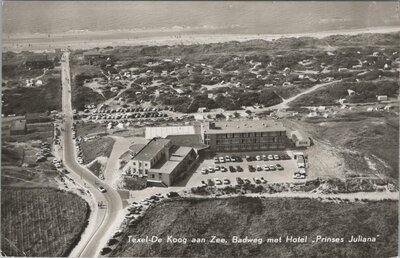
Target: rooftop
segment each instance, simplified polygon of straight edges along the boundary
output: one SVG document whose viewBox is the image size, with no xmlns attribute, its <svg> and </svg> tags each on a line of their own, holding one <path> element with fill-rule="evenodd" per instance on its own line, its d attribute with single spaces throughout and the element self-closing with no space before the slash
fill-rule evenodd
<svg viewBox="0 0 400 258">
<path fill-rule="evenodd" d="M 151 172 L 168 174 L 172 173 L 175 169 L 180 163 L 193 149 L 189 147 L 178 147 L 171 155 L 169 159 L 169 160 L 160 163 L 155 165 L 155 167 L 151 169 Z"/>
<path fill-rule="evenodd" d="M 12 121 L 10 129 L 13 131 L 20 130 L 25 130 L 26 126 L 26 120 L 16 120 Z"/>
<path fill-rule="evenodd" d="M 155 137 L 160 137 L 165 138 L 170 135 L 180 135 L 195 134 L 195 130 L 194 126 L 164 126 L 160 127 L 146 127 L 145 132 L 145 138 L 147 139 L 151 139 Z"/>
<path fill-rule="evenodd" d="M 231 133 L 237 133 L 256 132 L 279 131 L 286 131 L 282 124 L 282 123 L 271 120 L 247 120 L 243 121 L 231 121 L 211 122 L 204 124 L 204 133 L 210 134 Z"/>
<path fill-rule="evenodd" d="M 137 153 L 134 158 L 135 160 L 148 161 L 152 160 L 160 150 L 164 148 L 168 145 L 170 141 L 169 139 L 155 138 L 154 138 Z"/>
<path fill-rule="evenodd" d="M 296 140 L 301 141 L 305 140 L 305 136 L 297 130 L 296 130 L 292 132 L 292 137 L 296 138 L 294 139 Z"/>
</svg>

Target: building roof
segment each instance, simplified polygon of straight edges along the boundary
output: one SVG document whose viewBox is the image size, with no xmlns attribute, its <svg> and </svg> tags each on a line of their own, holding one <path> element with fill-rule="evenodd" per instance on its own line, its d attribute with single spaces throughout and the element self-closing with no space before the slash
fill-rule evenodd
<svg viewBox="0 0 400 258">
<path fill-rule="evenodd" d="M 193 126 L 164 126 L 160 127 L 146 127 L 145 132 L 145 138 L 147 139 L 151 139 L 155 137 L 160 137 L 165 138 L 170 135 L 182 135 L 195 134 L 195 127 Z"/>
<path fill-rule="evenodd" d="M 301 133 L 297 130 L 296 130 L 291 133 L 292 137 L 293 139 L 294 137 L 294 140 L 298 141 L 302 141 L 306 140 L 306 137 Z"/>
<path fill-rule="evenodd" d="M 153 159 L 160 150 L 164 148 L 170 143 L 170 139 L 154 138 L 137 153 L 133 159 L 138 160 L 145 161 L 149 161 Z"/>
<path fill-rule="evenodd" d="M 167 136 L 167 139 L 170 139 L 172 145 L 180 146 L 191 147 L 195 149 L 200 150 L 208 147 L 208 145 L 204 144 L 203 144 L 201 135 L 199 134 L 192 134 L 188 135 L 171 135 Z"/>
<path fill-rule="evenodd" d="M 12 121 L 10 128 L 11 131 L 16 131 L 25 130 L 26 126 L 26 120 L 25 120 L 19 119 L 21 120 L 16 120 Z"/>
<path fill-rule="evenodd" d="M 171 174 L 184 158 L 188 156 L 189 154 L 193 149 L 189 147 L 178 147 L 171 155 L 169 159 L 167 161 L 157 164 L 154 168 L 150 169 L 151 172 L 167 174 Z"/>
<path fill-rule="evenodd" d="M 258 132 L 282 131 L 286 131 L 282 124 L 282 123 L 270 120 L 247 120 L 243 121 L 231 121 L 211 122 L 204 124 L 204 133 L 209 134 L 234 133 Z"/>
</svg>

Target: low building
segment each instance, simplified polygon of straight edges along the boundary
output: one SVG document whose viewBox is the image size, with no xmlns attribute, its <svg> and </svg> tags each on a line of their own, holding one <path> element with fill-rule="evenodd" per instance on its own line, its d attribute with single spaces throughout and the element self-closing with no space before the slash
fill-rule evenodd
<svg viewBox="0 0 400 258">
<path fill-rule="evenodd" d="M 378 101 L 387 101 L 388 99 L 389 98 L 385 95 L 378 95 L 377 98 Z"/>
<path fill-rule="evenodd" d="M 26 120 L 21 119 L 19 120 L 15 120 L 11 122 L 10 131 L 10 135 L 25 135 L 27 133 L 27 129 Z"/>
<path fill-rule="evenodd" d="M 144 176 L 147 176 L 150 169 L 158 162 L 163 158 L 168 159 L 169 157 L 169 150 L 171 146 L 169 139 L 154 138 L 148 142 L 145 146 L 136 153 L 131 154 L 133 155 L 132 162 L 133 174 Z"/>
<path fill-rule="evenodd" d="M 268 150 L 281 150 L 286 148 L 286 143 L 287 139 L 286 130 L 281 123 L 270 120 L 252 120 L 250 121 L 236 121 L 212 122 L 205 124 L 202 128 L 202 133 L 203 143 L 209 145 L 209 149 L 212 151 L 245 151 Z"/>
<path fill-rule="evenodd" d="M 196 133 L 196 131 L 195 126 L 163 126 L 159 127 L 146 127 L 145 130 L 145 138 L 148 139 L 152 139 L 156 137 L 166 138 L 167 136 L 172 135 L 191 135 Z"/>
<path fill-rule="evenodd" d="M 30 124 L 35 123 L 39 123 L 50 122 L 51 120 L 51 119 L 48 112 L 44 112 L 42 113 L 28 113 L 25 115 L 26 123 Z"/>
<path fill-rule="evenodd" d="M 179 179 L 183 177 L 188 169 L 193 163 L 196 159 L 197 155 L 193 149 L 189 147 L 177 147 L 177 146 L 173 148 L 171 156 L 168 159 L 158 163 L 154 167 L 149 170 L 147 180 L 148 182 L 161 183 L 167 186 L 171 186 Z"/>
<path fill-rule="evenodd" d="M 290 137 L 295 144 L 296 147 L 309 147 L 311 144 L 310 138 L 309 137 L 305 137 L 303 134 L 296 130 L 296 131 L 291 132 L 291 133 Z"/>
</svg>

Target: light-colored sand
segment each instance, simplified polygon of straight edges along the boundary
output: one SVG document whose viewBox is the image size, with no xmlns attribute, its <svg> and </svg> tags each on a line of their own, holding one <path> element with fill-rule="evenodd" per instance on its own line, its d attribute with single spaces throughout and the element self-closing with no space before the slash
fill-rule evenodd
<svg viewBox="0 0 400 258">
<path fill-rule="evenodd" d="M 354 35 L 362 33 L 387 33 L 400 31 L 400 26 L 394 27 L 380 27 L 346 30 L 342 30 L 318 32 L 293 34 L 268 34 L 248 35 L 226 34 L 211 34 L 182 35 L 178 38 L 174 36 L 153 36 L 155 33 L 145 37 L 139 37 L 137 32 L 128 30 L 122 31 L 81 32 L 52 34 L 49 38 L 47 34 L 4 35 L 3 36 L 3 51 L 22 51 L 26 50 L 37 51 L 50 51 L 59 48 L 63 49 L 68 47 L 72 49 L 89 49 L 97 47 L 116 46 L 153 45 L 176 45 L 181 44 L 185 45 L 194 44 L 202 44 L 223 42 L 232 41 L 245 41 L 255 39 L 271 40 L 275 39 L 293 37 L 304 37 L 302 36 L 321 38 L 331 35 Z"/>
</svg>

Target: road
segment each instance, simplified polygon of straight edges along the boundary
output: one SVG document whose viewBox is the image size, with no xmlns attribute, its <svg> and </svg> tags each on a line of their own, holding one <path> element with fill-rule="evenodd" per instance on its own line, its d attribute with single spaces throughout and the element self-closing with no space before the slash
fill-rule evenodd
<svg viewBox="0 0 400 258">
<path fill-rule="evenodd" d="M 105 209 L 99 209 L 96 204 L 92 213 L 91 220 L 95 220 L 97 223 L 90 222 L 93 226 L 88 227 L 82 237 L 81 241 L 71 254 L 74 257 L 94 257 L 98 255 L 107 237 L 112 231 L 118 221 L 119 214 L 122 209 L 122 201 L 118 192 L 108 185 L 100 180 L 86 168 L 77 163 L 75 156 L 75 150 L 72 136 L 73 116 L 71 98 L 71 83 L 69 61 L 69 53 L 65 52 L 63 56 L 63 61 L 61 65 L 62 69 L 62 105 L 64 118 L 63 149 L 63 161 L 66 168 L 74 174 L 78 184 L 85 185 L 90 192 L 96 203 L 101 202 L 105 205 Z M 108 192 L 102 194 L 97 188 L 102 185 Z"/>
</svg>

